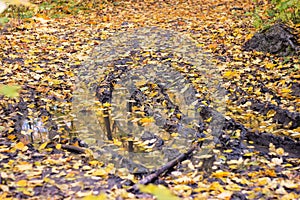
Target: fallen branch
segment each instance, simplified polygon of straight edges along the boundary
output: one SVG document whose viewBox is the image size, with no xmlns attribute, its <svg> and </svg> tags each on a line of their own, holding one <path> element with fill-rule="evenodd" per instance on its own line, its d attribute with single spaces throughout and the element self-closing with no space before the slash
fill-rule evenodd
<svg viewBox="0 0 300 200">
<path fill-rule="evenodd" d="M 82 154 L 80 153 L 85 153 L 85 149 L 80 147 L 77 147 L 72 145 L 68 145 L 62 144 L 61 148 L 68 151 L 75 153 Z"/>
<path fill-rule="evenodd" d="M 151 183 L 155 180 L 161 175 L 166 172 L 170 170 L 175 166 L 183 161 L 189 157 L 193 152 L 195 150 L 199 147 L 201 147 L 203 142 L 196 142 L 198 143 L 194 143 L 190 149 L 185 153 L 180 154 L 179 156 L 161 167 L 151 174 L 147 176 L 142 179 L 136 184 L 131 188 L 128 190 L 133 191 L 137 191 L 139 190 L 138 185 L 142 184 L 145 185 Z"/>
<path fill-rule="evenodd" d="M 66 150 L 73 153 L 82 154 L 86 152 L 85 149 L 85 148 L 75 146 L 71 145 L 63 144 L 61 145 L 61 149 Z M 51 143 L 47 145 L 47 148 L 55 148 L 56 143 L 55 145 L 55 143 Z"/>
</svg>

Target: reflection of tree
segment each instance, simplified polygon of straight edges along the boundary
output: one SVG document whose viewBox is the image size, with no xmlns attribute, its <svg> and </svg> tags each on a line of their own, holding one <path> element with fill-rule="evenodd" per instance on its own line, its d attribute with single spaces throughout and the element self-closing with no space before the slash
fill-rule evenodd
<svg viewBox="0 0 300 200">
<path fill-rule="evenodd" d="M 100 134 L 110 140 L 117 137 L 121 140 L 125 137 L 124 142 L 131 153 L 130 159 L 136 157 L 138 162 L 144 161 L 145 156 L 135 155 L 135 143 L 140 144 L 146 141 L 137 141 L 145 131 L 150 131 L 160 138 L 163 131 L 170 135 L 164 145 L 162 150 L 173 149 L 172 145 L 177 146 L 174 150 L 178 153 L 180 148 L 185 149 L 189 143 L 199 137 L 203 137 L 202 131 L 209 127 L 209 123 L 222 127 L 222 117 L 216 123 L 214 118 L 207 120 L 208 126 L 203 125 L 204 121 L 198 113 L 205 106 L 200 102 L 221 88 L 213 89 L 216 80 L 220 81 L 217 70 L 209 63 L 209 56 L 203 53 L 190 38 L 175 32 L 156 28 L 141 28 L 130 32 L 120 33 L 99 45 L 93 52 L 90 60 L 80 70 L 77 85 L 86 84 L 89 89 L 88 93 L 95 93 L 100 103 L 112 103 L 111 117 L 107 109 L 103 111 L 104 118 L 100 125 L 105 128 L 100 130 Z M 160 152 L 153 150 L 151 159 L 169 160 L 172 155 L 166 152 L 165 156 L 161 156 Z M 141 118 L 154 118 L 155 126 L 144 127 Z M 205 95 L 200 100 L 196 98 L 197 89 L 206 90 Z M 185 73 L 185 67 L 193 68 L 194 76 Z M 216 101 L 222 101 L 222 92 L 214 96 Z M 216 129 L 211 128 L 207 133 L 214 135 L 210 132 L 217 130 L 216 137 L 220 134 L 220 128 Z M 214 140 L 204 143 L 211 148 Z M 173 132 L 178 132 L 178 136 L 171 136 Z M 213 102 L 211 97 L 207 102 Z M 205 87 L 199 88 L 202 83 Z M 196 82 L 194 77 L 199 77 Z M 130 156 L 124 152 L 124 156 Z M 214 104 L 220 106 L 224 104 Z M 145 83 L 141 84 L 144 79 Z"/>
</svg>

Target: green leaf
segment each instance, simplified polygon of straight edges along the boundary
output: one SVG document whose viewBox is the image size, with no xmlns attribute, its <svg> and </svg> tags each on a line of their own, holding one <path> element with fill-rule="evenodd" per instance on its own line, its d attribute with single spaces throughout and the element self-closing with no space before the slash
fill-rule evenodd
<svg viewBox="0 0 300 200">
<path fill-rule="evenodd" d="M 139 188 L 141 192 L 149 193 L 156 197 L 157 199 L 158 200 L 165 200 L 170 199 L 175 200 L 179 200 L 179 198 L 173 194 L 172 194 L 170 190 L 164 186 L 160 185 L 156 185 L 150 184 L 148 185 L 139 185 Z"/>
<path fill-rule="evenodd" d="M 5 24 L 9 22 L 9 19 L 7 17 L 0 17 L 0 25 L 2 24 L 2 25 Z M 0 10 L 0 13 L 1 13 L 1 10 Z M 1 9 L 1 8 L 0 8 Z"/>
<path fill-rule="evenodd" d="M 19 95 L 19 91 L 21 88 L 20 86 L 16 85 L 0 85 L 0 94 L 4 95 L 11 98 L 18 97 Z"/>
</svg>

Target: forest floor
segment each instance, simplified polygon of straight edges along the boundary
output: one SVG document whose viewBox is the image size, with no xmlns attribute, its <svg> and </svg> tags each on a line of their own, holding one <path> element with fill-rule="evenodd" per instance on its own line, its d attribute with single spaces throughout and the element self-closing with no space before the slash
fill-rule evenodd
<svg viewBox="0 0 300 200">
<path fill-rule="evenodd" d="M 51 1 L 31 1 L 40 7 L 40 11 L 30 18 L 16 17 L 16 13 L 7 12 L 9 17 L 13 17 L 9 23 L 1 26 L 0 39 L 0 84 L 21 85 L 20 96 L 11 98 L 4 96 L 0 96 L 0 199 L 154 199 L 152 195 L 130 190 L 143 174 L 134 174 L 125 168 L 121 168 L 105 160 L 97 160 L 94 156 L 97 147 L 82 145 L 82 138 L 70 136 L 74 131 L 71 124 L 77 120 L 72 111 L 74 104 L 73 94 L 79 88 L 75 83 L 86 62 L 95 59 L 93 49 L 118 33 L 125 33 L 145 27 L 157 27 L 163 30 L 172 30 L 192 38 L 203 52 L 211 55 L 210 61 L 220 72 L 219 80 L 225 90 L 222 115 L 225 119 L 217 143 L 213 148 L 213 161 L 205 164 L 205 159 L 195 165 L 190 157 L 154 182 L 168 187 L 170 191 L 181 199 L 300 199 L 300 103 L 299 98 L 300 62 L 297 56 L 283 57 L 257 52 L 247 52 L 242 50 L 243 43 L 252 37 L 256 30 L 253 26 L 251 13 L 256 5 L 251 0 L 229 1 L 192 0 L 188 1 L 124 1 L 100 3 L 96 1 L 59 4 Z M 186 63 L 177 69 L 191 82 L 197 93 L 197 98 L 202 100 L 204 104 L 214 99 L 200 86 L 202 74 Z M 108 65 L 104 75 L 106 86 L 117 85 L 111 78 L 118 73 L 119 68 Z M 147 52 L 142 52 L 136 60 L 141 60 L 145 63 L 157 62 L 159 55 L 149 56 Z M 46 136 L 38 134 L 32 142 L 30 135 L 37 131 L 30 122 L 41 130 L 45 127 Z M 141 87 L 154 89 L 148 93 L 155 92 L 155 86 L 144 83 L 138 83 Z M 299 24 L 288 24 L 293 27 L 300 38 Z M 152 122 L 150 118 L 144 116 L 139 122 L 144 123 Z M 212 120 L 209 116 L 202 116 L 204 121 L 208 123 Z M 24 15 L 30 11 L 20 9 L 18 13 Z M 177 137 L 173 130 L 168 130 L 171 136 Z M 169 60 L 179 63 L 171 54 Z M 174 116 L 180 119 L 180 113 L 173 112 Z M 267 6 L 267 1 L 261 1 L 261 6 Z M 103 79 L 96 77 L 101 86 Z M 158 199 L 163 198 L 161 194 L 155 194 Z M 104 94 L 98 91 L 98 99 Z M 105 107 L 109 107 L 106 101 L 102 101 Z M 205 126 L 202 131 L 209 134 Z M 116 145 L 121 141 L 113 140 Z"/>
</svg>

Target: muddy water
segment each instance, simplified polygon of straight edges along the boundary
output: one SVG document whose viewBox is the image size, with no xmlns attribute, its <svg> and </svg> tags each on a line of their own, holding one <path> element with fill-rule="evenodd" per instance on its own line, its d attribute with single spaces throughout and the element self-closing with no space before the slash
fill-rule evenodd
<svg viewBox="0 0 300 200">
<path fill-rule="evenodd" d="M 79 136 L 91 146 L 96 148 L 99 159 L 110 160 L 116 159 L 114 164 L 127 165 L 131 162 L 147 168 L 154 168 L 160 166 L 180 153 L 186 151 L 192 142 L 202 137 L 206 137 L 206 144 L 198 155 L 204 157 L 214 156 L 213 149 L 221 132 L 224 119 L 216 114 L 209 113 L 205 117 L 199 114 L 203 108 L 212 107 L 220 112 L 224 109 L 224 91 L 221 87 L 219 70 L 211 63 L 209 55 L 202 52 L 195 42 L 187 36 L 176 32 L 151 27 L 125 31 L 118 33 L 105 41 L 95 48 L 89 59 L 79 70 L 73 107 L 78 119 L 76 125 L 78 130 L 82 130 Z M 144 146 L 137 150 L 135 146 Z M 122 160 L 126 160 L 125 164 L 121 164 Z M 140 123 L 143 119 L 146 123 Z M 190 75 L 188 67 L 191 71 Z"/>
</svg>

